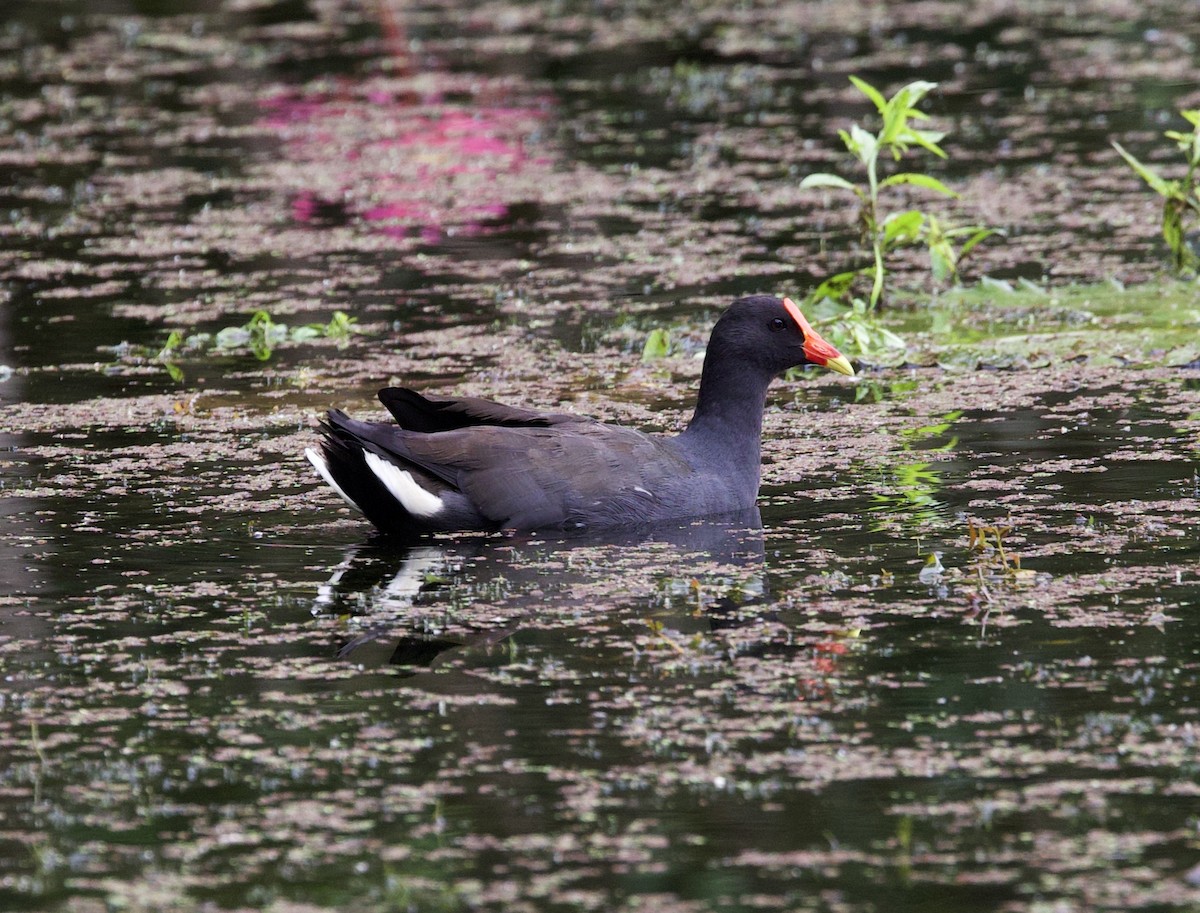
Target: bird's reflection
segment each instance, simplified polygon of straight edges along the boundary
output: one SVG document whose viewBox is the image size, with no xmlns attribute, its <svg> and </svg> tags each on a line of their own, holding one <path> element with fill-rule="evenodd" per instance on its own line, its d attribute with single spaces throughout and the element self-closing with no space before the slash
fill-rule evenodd
<svg viewBox="0 0 1200 913">
<path fill-rule="evenodd" d="M 757 509 L 736 515 L 690 521 L 604 538 L 527 537 L 508 539 L 486 536 L 433 540 L 405 547 L 381 538 L 350 547 L 314 600 L 313 615 L 342 620 L 336 654 L 367 666 L 394 665 L 413 671 L 431 667 L 446 651 L 499 644 L 521 629 L 535 627 L 546 613 L 603 611 L 606 601 L 643 607 L 645 612 L 680 616 L 682 626 L 721 631 L 762 617 L 769 609 L 765 580 L 763 531 Z"/>
</svg>

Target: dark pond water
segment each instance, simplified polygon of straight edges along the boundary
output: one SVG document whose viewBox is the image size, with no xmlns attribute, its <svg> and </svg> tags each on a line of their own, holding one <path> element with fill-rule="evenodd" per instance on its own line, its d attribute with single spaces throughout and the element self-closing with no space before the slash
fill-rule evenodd
<svg viewBox="0 0 1200 913">
<path fill-rule="evenodd" d="M 1176 109 L 1200 103 L 1200 24 L 1182 4 L 681 4 L 333 3 L 16 3 L 0 13 L 0 910 L 108 910 L 1186 911 L 1200 907 L 1200 398 L 1194 369 L 1121 367 L 1106 351 L 1032 370 L 955 372 L 929 368 L 780 382 L 767 416 L 761 515 L 609 540 L 442 538 L 407 551 L 377 540 L 312 478 L 299 456 L 326 406 L 369 412 L 374 389 L 390 381 L 585 412 L 659 430 L 679 427 L 697 374 L 696 352 L 718 308 L 737 293 L 798 289 L 844 263 L 853 217 L 796 187 L 804 173 L 837 167 L 835 129 L 866 113 L 846 74 L 890 85 L 924 77 L 944 83 L 929 107 L 952 136 L 940 174 L 963 188 L 962 214 L 1009 230 L 975 266 L 995 278 L 1135 282 L 1157 272 L 1156 205 L 1114 158 L 1111 137 L 1151 160 Z M 182 381 L 154 360 L 172 329 L 190 338 L 240 325 L 259 308 L 292 327 L 350 313 L 360 333 L 281 344 L 268 361 L 194 337 L 172 356 Z M 656 366 L 637 361 L 646 326 L 672 325 L 680 353 Z"/>
</svg>

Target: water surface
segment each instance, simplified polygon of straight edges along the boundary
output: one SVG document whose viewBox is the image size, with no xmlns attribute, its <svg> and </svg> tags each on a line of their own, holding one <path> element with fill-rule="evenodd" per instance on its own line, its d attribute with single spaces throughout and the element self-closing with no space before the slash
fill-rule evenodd
<svg viewBox="0 0 1200 913">
<path fill-rule="evenodd" d="M 298 458 L 323 407 L 370 413 L 375 388 L 398 381 L 674 430 L 685 419 L 705 334 L 720 306 L 737 293 L 797 288 L 841 265 L 854 234 L 847 212 L 797 188 L 801 175 L 836 165 L 836 127 L 867 112 L 845 79 L 851 71 L 888 85 L 923 76 L 944 82 L 931 107 L 954 137 L 944 176 L 964 187 L 963 213 L 1010 229 L 979 269 L 1007 279 L 1137 281 L 1158 270 L 1154 206 L 1108 149 L 1110 136 L 1149 157 L 1174 109 L 1194 102 L 1198 25 L 1177 5 L 1045 4 L 1034 13 L 939 4 L 789 4 L 777 9 L 582 5 L 201 5 L 48 3 L 0 13 L 0 232 L 0 907 L 17 910 L 958 910 L 1188 910 L 1200 905 L 1196 749 L 1200 659 L 1196 375 L 1192 368 L 1124 366 L 1103 351 L 1004 372 L 895 368 L 851 381 L 813 374 L 778 384 L 767 415 L 761 516 L 604 540 L 440 538 L 408 550 L 374 539 Z M 267 362 L 197 342 L 175 355 L 182 382 L 154 360 L 170 331 L 214 334 L 261 309 L 290 326 L 353 314 L 360 334 L 282 345 Z M 678 352 L 657 365 L 637 361 L 646 327 L 671 325 Z"/>
</svg>

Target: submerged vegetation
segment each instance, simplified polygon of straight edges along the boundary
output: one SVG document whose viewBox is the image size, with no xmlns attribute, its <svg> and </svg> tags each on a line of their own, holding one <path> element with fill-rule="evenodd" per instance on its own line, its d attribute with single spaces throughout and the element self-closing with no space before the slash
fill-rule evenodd
<svg viewBox="0 0 1200 913">
<path fill-rule="evenodd" d="M 1195 331 L 1200 322 L 1193 284 L 1169 280 L 1126 287 L 1112 281 L 1051 288 L 1028 282 L 1011 283 L 985 278 L 976 283 L 947 290 L 932 306 L 897 309 L 887 315 L 888 325 L 906 340 L 905 360 L 912 364 L 935 364 L 949 370 L 1044 367 L 1068 361 L 1088 361 L 1099 364 L 1192 365 L 1200 363 L 1200 342 Z"/>
<path fill-rule="evenodd" d="M 162 366 L 174 381 L 181 382 L 186 378 L 176 359 L 182 353 L 201 355 L 207 352 L 220 353 L 247 351 L 260 361 L 269 361 L 278 346 L 288 342 L 297 343 L 323 338 L 335 340 L 339 346 L 345 346 L 356 331 L 356 319 L 339 310 L 335 311 L 327 324 L 311 323 L 293 327 L 277 321 L 266 310 L 258 310 L 242 325 L 223 328 L 215 334 L 199 333 L 188 336 L 177 330 L 170 333 L 165 343 L 151 361 Z"/>
<path fill-rule="evenodd" d="M 267 311 L 259 310 L 244 325 L 224 328 L 216 334 L 214 342 L 216 349 L 224 351 L 247 348 L 259 361 L 269 360 L 277 346 L 285 342 L 302 342 L 323 337 L 333 339 L 343 346 L 354 331 L 355 320 L 342 311 L 335 311 L 330 321 L 326 324 L 312 323 L 289 328 L 287 324 L 275 321 Z"/>
</svg>

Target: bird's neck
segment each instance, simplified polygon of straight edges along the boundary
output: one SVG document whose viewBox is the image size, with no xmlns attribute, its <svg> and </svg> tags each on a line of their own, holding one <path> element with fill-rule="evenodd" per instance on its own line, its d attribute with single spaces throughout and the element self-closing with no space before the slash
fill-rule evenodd
<svg viewBox="0 0 1200 913">
<path fill-rule="evenodd" d="M 725 465 L 729 471 L 747 479 L 752 478 L 756 491 L 760 471 L 762 420 L 771 376 L 745 370 L 745 365 L 716 357 L 710 348 L 705 361 L 694 415 L 680 439 L 685 448 L 693 453 L 702 453 Z"/>
</svg>

